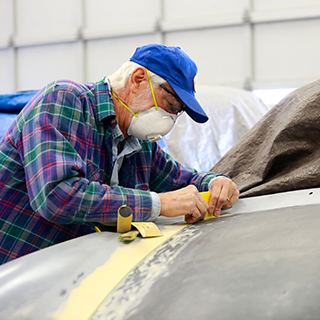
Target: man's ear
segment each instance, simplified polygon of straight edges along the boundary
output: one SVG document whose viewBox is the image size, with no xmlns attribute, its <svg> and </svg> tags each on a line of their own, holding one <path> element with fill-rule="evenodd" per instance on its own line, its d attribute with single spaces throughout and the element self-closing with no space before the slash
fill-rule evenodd
<svg viewBox="0 0 320 320">
<path fill-rule="evenodd" d="M 130 76 L 129 80 L 129 84 L 131 92 L 136 93 L 145 87 L 147 83 L 147 75 L 146 70 L 142 67 L 138 67 Z"/>
</svg>

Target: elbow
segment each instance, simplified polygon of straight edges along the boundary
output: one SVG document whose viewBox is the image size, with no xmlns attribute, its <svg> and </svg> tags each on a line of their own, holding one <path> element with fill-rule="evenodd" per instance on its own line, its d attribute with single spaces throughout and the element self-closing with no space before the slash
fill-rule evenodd
<svg viewBox="0 0 320 320">
<path fill-rule="evenodd" d="M 35 202 L 31 203 L 31 208 L 32 206 L 33 211 L 40 215 L 42 218 L 51 223 L 58 224 L 65 224 L 72 223 L 72 221 L 67 216 L 65 211 L 59 207 L 55 206 L 53 202 L 48 199 L 46 199 L 46 201 L 41 205 L 40 205 Z"/>
</svg>

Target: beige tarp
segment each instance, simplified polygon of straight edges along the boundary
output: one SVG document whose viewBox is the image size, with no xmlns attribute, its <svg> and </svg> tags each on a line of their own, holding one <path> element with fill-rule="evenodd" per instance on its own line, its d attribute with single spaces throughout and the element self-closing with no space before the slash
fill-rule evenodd
<svg viewBox="0 0 320 320">
<path fill-rule="evenodd" d="M 320 186 L 320 80 L 295 90 L 274 107 L 242 138 L 232 147 L 229 151 L 211 170 L 212 171 L 229 175 L 237 185 L 241 193 L 241 197 L 260 195 L 286 191 Z"/>
</svg>

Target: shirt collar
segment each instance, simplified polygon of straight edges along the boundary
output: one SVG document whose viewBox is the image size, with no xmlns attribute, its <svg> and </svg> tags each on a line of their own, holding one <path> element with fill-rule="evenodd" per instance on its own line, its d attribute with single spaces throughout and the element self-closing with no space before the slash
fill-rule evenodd
<svg viewBox="0 0 320 320">
<path fill-rule="evenodd" d="M 97 104 L 96 106 L 97 110 L 97 114 L 99 121 L 101 121 L 106 118 L 111 116 L 115 117 L 116 115 L 109 85 L 106 79 L 106 78 L 103 79 L 95 83 L 96 98 Z"/>
<path fill-rule="evenodd" d="M 96 109 L 97 107 L 97 114 L 99 121 L 101 121 L 106 118 L 111 116 L 115 118 L 116 116 L 114 105 L 112 98 L 110 87 L 107 77 L 95 83 L 96 96 L 97 104 Z M 113 140 L 124 140 L 123 135 L 120 129 L 116 123 L 113 123 Z M 133 136 L 129 136 L 126 140 L 128 140 L 133 149 L 139 151 L 141 148 L 140 140 Z"/>
</svg>

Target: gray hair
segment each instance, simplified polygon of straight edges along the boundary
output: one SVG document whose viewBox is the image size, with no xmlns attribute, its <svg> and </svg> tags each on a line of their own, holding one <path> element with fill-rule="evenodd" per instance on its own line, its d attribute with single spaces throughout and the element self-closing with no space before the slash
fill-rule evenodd
<svg viewBox="0 0 320 320">
<path fill-rule="evenodd" d="M 115 73 L 108 77 L 109 82 L 111 87 L 114 91 L 116 91 L 123 88 L 127 82 L 130 76 L 137 68 L 141 67 L 142 66 L 132 61 L 128 61 L 123 64 Z M 150 71 L 149 72 L 152 83 L 155 89 L 157 87 L 161 84 L 164 84 L 168 82 L 162 78 L 154 73 Z"/>
</svg>

